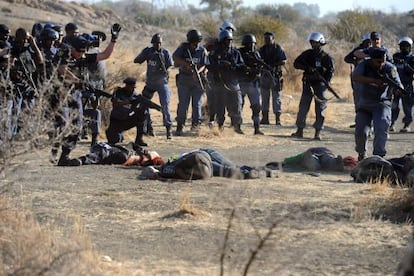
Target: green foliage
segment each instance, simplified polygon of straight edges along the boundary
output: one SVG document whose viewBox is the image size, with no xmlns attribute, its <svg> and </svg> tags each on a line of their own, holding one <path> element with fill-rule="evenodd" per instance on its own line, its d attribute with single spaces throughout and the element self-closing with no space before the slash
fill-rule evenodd
<svg viewBox="0 0 414 276">
<path fill-rule="evenodd" d="M 316 18 L 319 17 L 320 13 L 320 9 L 318 4 L 307 4 L 302 2 L 298 2 L 293 4 L 293 8 L 299 12 L 301 16 L 306 17 Z"/>
<path fill-rule="evenodd" d="M 268 16 L 251 16 L 242 19 L 241 23 L 237 27 L 238 29 L 236 34 L 240 37 L 245 34 L 250 33 L 254 34 L 257 40 L 257 44 L 259 45 L 263 44 L 263 33 L 267 31 L 274 32 L 278 40 L 282 42 L 287 39 L 288 35 L 288 28 L 284 25 L 282 21 Z"/>
<path fill-rule="evenodd" d="M 234 18 L 238 15 L 238 10 L 242 3 L 242 0 L 201 0 L 200 5 L 206 4 L 208 6 L 207 10 L 211 12 L 217 12 L 219 16 L 219 18 L 223 21 L 228 17 Z"/>
<path fill-rule="evenodd" d="M 210 14 L 203 14 L 205 15 L 201 15 L 197 18 L 197 22 L 196 25 L 203 35 L 204 38 L 214 37 L 215 38 L 217 37 L 219 30 L 219 26 L 221 25 L 221 21 L 214 19 L 212 15 Z"/>
<path fill-rule="evenodd" d="M 185 16 L 181 13 L 170 9 L 160 10 L 155 12 L 149 9 L 140 9 L 136 11 L 135 21 L 142 24 L 151 25 L 166 28 L 174 28 L 179 29 L 186 28 L 191 25 L 189 16 Z"/>
<path fill-rule="evenodd" d="M 376 20 L 375 15 L 372 11 L 362 10 L 356 10 L 354 11 L 345 11 L 338 14 L 336 23 L 327 25 L 331 38 L 340 40 L 344 40 L 356 43 L 361 41 L 361 35 L 363 34 L 372 32 L 374 30 L 382 30 L 383 27 L 380 21 Z"/>
<path fill-rule="evenodd" d="M 264 16 L 269 16 L 273 18 L 282 20 L 285 22 L 289 22 L 293 23 L 297 22 L 300 18 L 300 13 L 291 6 L 286 4 L 280 5 L 271 5 L 263 4 L 258 6 L 257 6 L 256 10 L 259 15 Z"/>
</svg>

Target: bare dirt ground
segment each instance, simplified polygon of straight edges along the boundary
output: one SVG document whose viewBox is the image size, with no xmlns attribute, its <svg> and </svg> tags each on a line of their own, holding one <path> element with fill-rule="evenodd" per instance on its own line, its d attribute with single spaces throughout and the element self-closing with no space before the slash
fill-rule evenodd
<svg viewBox="0 0 414 276">
<path fill-rule="evenodd" d="M 252 251 L 274 224 L 273 233 L 254 259 L 249 271 L 253 275 L 393 275 L 411 236 L 412 226 L 405 220 L 411 210 L 403 210 L 395 207 L 379 208 L 390 197 L 392 188 L 376 189 L 374 185 L 353 183 L 348 173 L 320 173 L 319 177 L 306 172 L 281 172 L 279 177 L 253 180 L 236 180 L 221 178 L 189 182 L 166 182 L 137 179 L 142 169 L 111 166 L 56 167 L 48 162 L 48 149 L 25 155 L 14 161 L 6 180 L 13 183 L 13 195 L 17 206 L 33 210 L 40 224 L 55 223 L 63 229 L 69 229 L 80 220 L 95 249 L 107 262 L 119 267 L 119 275 L 153 275 L 216 275 L 220 273 L 220 259 L 223 253 L 224 275 L 242 275 Z M 150 150 L 155 150 L 165 157 L 200 147 L 213 147 L 239 165 L 261 166 L 270 161 L 281 161 L 284 157 L 294 155 L 314 146 L 326 146 L 338 154 L 355 156 L 353 130 L 348 127 L 353 121 L 353 106 L 351 102 L 329 102 L 326 124 L 322 141 L 313 141 L 313 128 L 305 129 L 306 139 L 291 139 L 290 134 L 294 131 L 298 94 L 293 94 L 294 100 L 289 99 L 286 92 L 282 127 L 264 126 L 265 136 L 254 136 L 248 106 L 244 107 L 244 136 L 237 135 L 229 128 L 219 137 L 205 127 L 198 136 L 190 133 L 167 141 L 159 113 L 152 112 L 158 137 L 146 137 Z M 389 157 L 396 157 L 414 151 L 412 133 L 404 134 L 391 134 L 388 144 Z M 1 7 L 11 7 L 12 22 L 17 26 L 16 18 L 28 25 L 36 19 L 28 15 L 39 15 L 39 10 L 29 12 L 20 5 L 0 1 Z M 39 18 L 68 23 L 73 17 L 48 13 Z M 75 157 L 87 153 L 89 141 L 81 141 L 71 156 Z M 225 249 L 222 248 L 233 209 L 234 215 Z M 144 34 L 147 42 L 153 31 L 143 27 L 136 35 Z M 176 106 L 175 90 L 173 90 L 172 113 L 174 118 Z M 114 21 L 104 21 L 102 29 L 108 28 Z M 307 123 L 312 124 L 314 118 L 312 108 Z M 181 213 L 181 209 L 192 210 L 194 215 Z M 341 92 L 349 89 L 349 82 L 342 86 Z M 132 33 L 132 27 L 126 26 L 125 33 Z M 142 38 L 136 52 L 143 47 L 144 42 Z M 89 29 L 97 26 L 93 25 L 81 24 Z M 369 152 L 373 151 L 371 140 Z M 128 139 L 133 140 L 133 133 Z"/>
<path fill-rule="evenodd" d="M 348 173 L 321 173 L 319 177 L 303 172 L 281 172 L 279 177 L 253 180 L 235 180 L 216 177 L 206 181 L 178 182 L 165 182 L 153 180 L 139 180 L 140 168 L 127 168 L 120 166 L 106 166 L 58 167 L 48 163 L 48 151 L 41 151 L 23 157 L 25 169 L 14 175 L 10 175 L 9 181 L 14 181 L 14 191 L 18 204 L 33 210 L 40 222 L 54 222 L 68 229 L 79 216 L 97 252 L 111 262 L 130 268 L 137 274 L 194 275 L 214 275 L 220 272 L 220 255 L 225 252 L 224 269 L 226 275 L 239 275 L 244 270 L 252 251 L 274 223 L 273 235 L 259 252 L 249 270 L 254 275 L 393 275 L 411 235 L 411 224 L 394 218 L 403 216 L 402 210 L 394 210 L 397 215 L 386 217 L 372 204 L 388 195 L 374 192 L 373 185 L 353 183 Z M 353 104 L 331 101 L 329 105 L 328 117 L 322 141 L 313 141 L 313 128 L 307 128 L 304 135 L 310 139 L 293 139 L 289 136 L 294 130 L 295 113 L 284 113 L 284 127 L 264 126 L 265 136 L 254 136 L 249 111 L 245 106 L 244 136 L 236 134 L 228 127 L 222 136 L 216 136 L 205 127 L 199 135 L 191 134 L 166 140 L 163 126 L 156 122 L 157 137 L 146 137 L 150 149 L 155 150 L 165 157 L 199 147 L 211 147 L 219 150 L 237 164 L 259 166 L 271 161 L 278 161 L 314 146 L 326 146 L 338 154 L 355 156 L 352 130 L 348 127 L 353 120 Z M 413 151 L 412 133 L 391 135 L 388 145 L 389 158 Z M 81 141 L 72 156 L 82 155 L 88 151 L 88 141 Z M 236 212 L 233 218 L 226 249 L 222 249 L 232 210 Z M 194 210 L 194 215 L 179 212 L 184 203 L 185 209 Z M 155 121 L 160 122 L 160 115 L 153 111 Z M 172 103 L 173 115 L 176 107 Z"/>
</svg>

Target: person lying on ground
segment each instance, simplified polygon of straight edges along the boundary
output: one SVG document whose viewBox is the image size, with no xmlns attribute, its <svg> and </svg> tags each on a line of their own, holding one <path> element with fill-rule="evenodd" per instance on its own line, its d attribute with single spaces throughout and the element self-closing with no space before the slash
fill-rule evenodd
<svg viewBox="0 0 414 276">
<path fill-rule="evenodd" d="M 285 158 L 282 162 L 270 162 L 265 165 L 265 167 L 276 169 L 287 168 L 300 169 L 300 170 L 304 169 L 310 171 L 316 171 L 320 170 L 327 171 L 348 171 L 355 167 L 357 163 L 357 161 L 354 157 L 350 156 L 343 157 L 339 155 L 334 154 L 331 150 L 325 147 L 315 147 L 307 149 L 307 150 L 296 155 Z"/>
<path fill-rule="evenodd" d="M 136 165 L 140 166 L 159 165 L 164 164 L 164 161 L 158 153 L 154 151 L 148 151 L 141 148 L 137 151 L 135 150 L 131 150 L 126 147 L 119 145 L 113 145 L 103 142 L 98 142 L 91 146 L 88 153 L 72 160 L 74 161 L 67 163 L 73 166 L 87 165 L 98 164 L 103 165 L 122 164 L 126 166 Z"/>
<path fill-rule="evenodd" d="M 245 165 L 241 166 L 236 165 L 217 150 L 210 148 L 201 148 L 170 157 L 166 164 L 159 166 L 149 167 L 142 171 L 141 178 L 146 179 L 179 179 L 186 180 L 207 179 L 214 176 L 219 177 L 224 177 L 238 179 L 251 179 L 258 178 L 264 174 L 260 174 L 260 169 Z M 275 175 L 263 170 L 265 176 L 270 176 Z"/>
</svg>

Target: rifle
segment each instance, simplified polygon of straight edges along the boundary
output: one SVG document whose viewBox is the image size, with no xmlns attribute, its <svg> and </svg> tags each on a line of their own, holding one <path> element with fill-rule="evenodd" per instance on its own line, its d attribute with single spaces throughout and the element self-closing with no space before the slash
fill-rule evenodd
<svg viewBox="0 0 414 276">
<path fill-rule="evenodd" d="M 142 95 L 138 95 L 130 102 L 132 107 L 131 108 L 132 112 L 129 113 L 129 116 L 131 116 L 135 114 L 135 112 L 139 111 L 140 108 L 142 111 L 142 107 L 156 109 L 157 111 L 161 111 L 162 110 L 161 106 L 153 102 L 147 98 Z"/>
<path fill-rule="evenodd" d="M 194 63 L 193 60 L 191 53 L 189 48 L 187 48 L 187 52 L 189 56 L 191 61 L 190 65 L 195 76 L 196 77 L 201 89 L 204 93 L 206 92 L 206 88 L 205 87 L 201 76 L 199 72 L 198 71 L 197 64 Z"/>
<path fill-rule="evenodd" d="M 94 87 L 87 83 L 85 91 L 87 94 L 88 92 L 93 94 L 97 97 L 99 97 L 112 98 L 112 94 L 109 93 L 99 89 L 94 88 Z"/>
<path fill-rule="evenodd" d="M 317 69 L 317 68 L 311 66 L 305 62 L 304 62 L 306 67 L 311 70 L 308 70 L 312 72 L 319 78 L 317 79 L 319 79 L 324 83 L 328 91 L 330 91 L 337 99 L 342 100 L 342 99 L 337 92 L 333 89 L 329 83 Z"/>
<path fill-rule="evenodd" d="M 405 89 L 406 88 L 400 86 L 395 80 L 389 77 L 386 73 L 382 74 L 379 71 L 378 73 L 379 75 L 385 83 L 389 86 L 394 89 L 402 92 L 403 96 L 409 96 L 411 93 Z"/>
<path fill-rule="evenodd" d="M 159 61 L 161 65 L 161 68 L 164 74 L 165 74 L 168 80 L 169 76 L 167 68 L 166 68 L 164 60 L 162 59 L 161 52 L 157 52 L 156 50 L 155 54 Z"/>
<path fill-rule="evenodd" d="M 83 86 L 82 91 L 81 89 L 83 106 L 85 108 L 88 103 L 92 100 L 97 101 L 100 97 L 111 98 L 112 98 L 112 94 L 109 94 L 109 93 L 99 89 L 94 88 L 93 86 L 87 83 L 85 83 L 81 86 Z M 95 99 L 92 98 L 95 96 Z"/>
<path fill-rule="evenodd" d="M 411 74 L 414 74 L 414 68 L 408 63 L 403 64 L 405 65 L 405 68 L 409 70 Z"/>
</svg>

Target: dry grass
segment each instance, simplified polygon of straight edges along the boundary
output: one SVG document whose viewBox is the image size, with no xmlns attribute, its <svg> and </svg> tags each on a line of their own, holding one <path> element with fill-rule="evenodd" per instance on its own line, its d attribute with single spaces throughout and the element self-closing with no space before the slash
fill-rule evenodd
<svg viewBox="0 0 414 276">
<path fill-rule="evenodd" d="M 14 200 L 3 194 L 0 198 L 0 274 L 19 275 L 134 275 L 143 275 L 153 271 L 162 274 L 176 273 L 182 276 L 188 268 L 188 264 L 172 263 L 164 264 L 162 259 L 153 267 L 136 268 L 136 264 L 114 262 L 109 256 L 100 256 L 94 248 L 89 234 L 85 231 L 82 220 L 75 214 L 69 214 L 60 221 L 44 221 L 42 217 L 33 215 L 32 211 L 24 209 Z M 363 197 L 350 204 L 351 222 L 364 222 L 381 219 L 411 225 L 414 211 L 414 193 L 412 189 L 404 189 L 400 187 L 391 187 L 387 180 L 365 186 Z M 107 63 L 109 75 L 108 80 L 108 91 L 110 92 L 117 86 L 122 85 L 122 80 L 127 76 L 137 77 L 140 81 L 137 90 L 140 91 L 144 87 L 145 64 L 139 65 L 132 62 L 135 57 L 148 43 L 140 41 L 133 45 L 118 43 L 113 56 Z M 293 69 L 291 64 L 293 60 L 302 50 L 287 44 L 286 49 L 290 64 L 285 69 L 285 86 L 283 94 L 283 117 L 285 124 L 293 125 L 295 119 L 301 92 L 301 72 Z M 229 147 L 233 144 L 254 143 L 256 138 L 233 136 L 228 130 L 221 134 L 216 127 L 212 130 L 203 125 L 193 136 L 209 141 L 224 144 Z M 191 202 L 189 191 L 184 191 L 180 196 L 178 210 L 163 217 L 164 218 L 208 217 L 218 215 L 209 212 Z M 337 58 L 337 73 L 333 80 L 333 87 L 337 89 L 346 102 L 352 102 L 352 94 L 350 89 L 347 65 Z M 255 259 L 257 254 L 272 234 L 277 224 L 272 224 L 263 236 L 252 230 L 258 238 L 252 251 L 244 265 L 245 275 L 249 270 L 249 266 Z M 172 92 L 171 113 L 175 114 L 177 103 L 177 94 L 174 77 L 177 71 L 173 69 L 171 73 L 170 86 Z M 345 124 L 341 114 L 330 109 L 328 104 L 327 117 L 331 123 Z M 114 197 L 116 201 L 121 197 L 128 197 L 127 193 L 105 191 L 94 195 L 98 197 Z M 234 227 L 234 211 L 227 224 L 227 235 L 236 234 L 240 229 Z M 15 184 L 7 181 L 8 174 L 3 171 L 0 189 Z M 226 236 L 222 251 L 222 272 L 228 246 Z M 162 122 L 160 113 L 152 112 L 155 123 L 160 126 Z M 250 122 L 250 109 L 245 107 L 243 117 L 245 121 Z M 312 104 L 308 117 L 309 122 L 315 117 Z M 334 56 L 342 57 L 345 53 L 344 49 L 335 51 Z M 103 109 L 109 112 L 111 104 L 107 100 L 103 105 Z M 127 133 L 127 139 L 133 140 L 134 130 Z M 15 172 L 18 173 L 23 167 L 18 167 Z M 158 102 L 157 93 L 153 101 Z M 212 274 L 210 269 L 205 275 Z M 296 181 L 304 181 L 303 177 Z M 195 271 L 188 271 L 189 275 Z M 255 228 L 251 222 L 250 227 Z M 104 115 L 104 120 L 109 118 Z"/>
<path fill-rule="evenodd" d="M 39 223 L 39 218 L 35 218 L 30 210 L 25 210 L 17 206 L 13 206 L 13 203 L 3 197 L 0 200 L 0 231 L 1 235 L 0 244 L 1 251 L 0 270 L 0 275 L 51 275 L 62 274 L 66 275 L 73 274 L 92 274 L 104 272 L 99 267 L 99 263 L 97 255 L 93 252 L 91 242 L 87 234 L 85 233 L 79 218 L 67 218 L 73 226 L 69 228 L 70 232 L 66 232 L 68 228 L 61 228 L 55 222 L 47 223 Z"/>
</svg>

